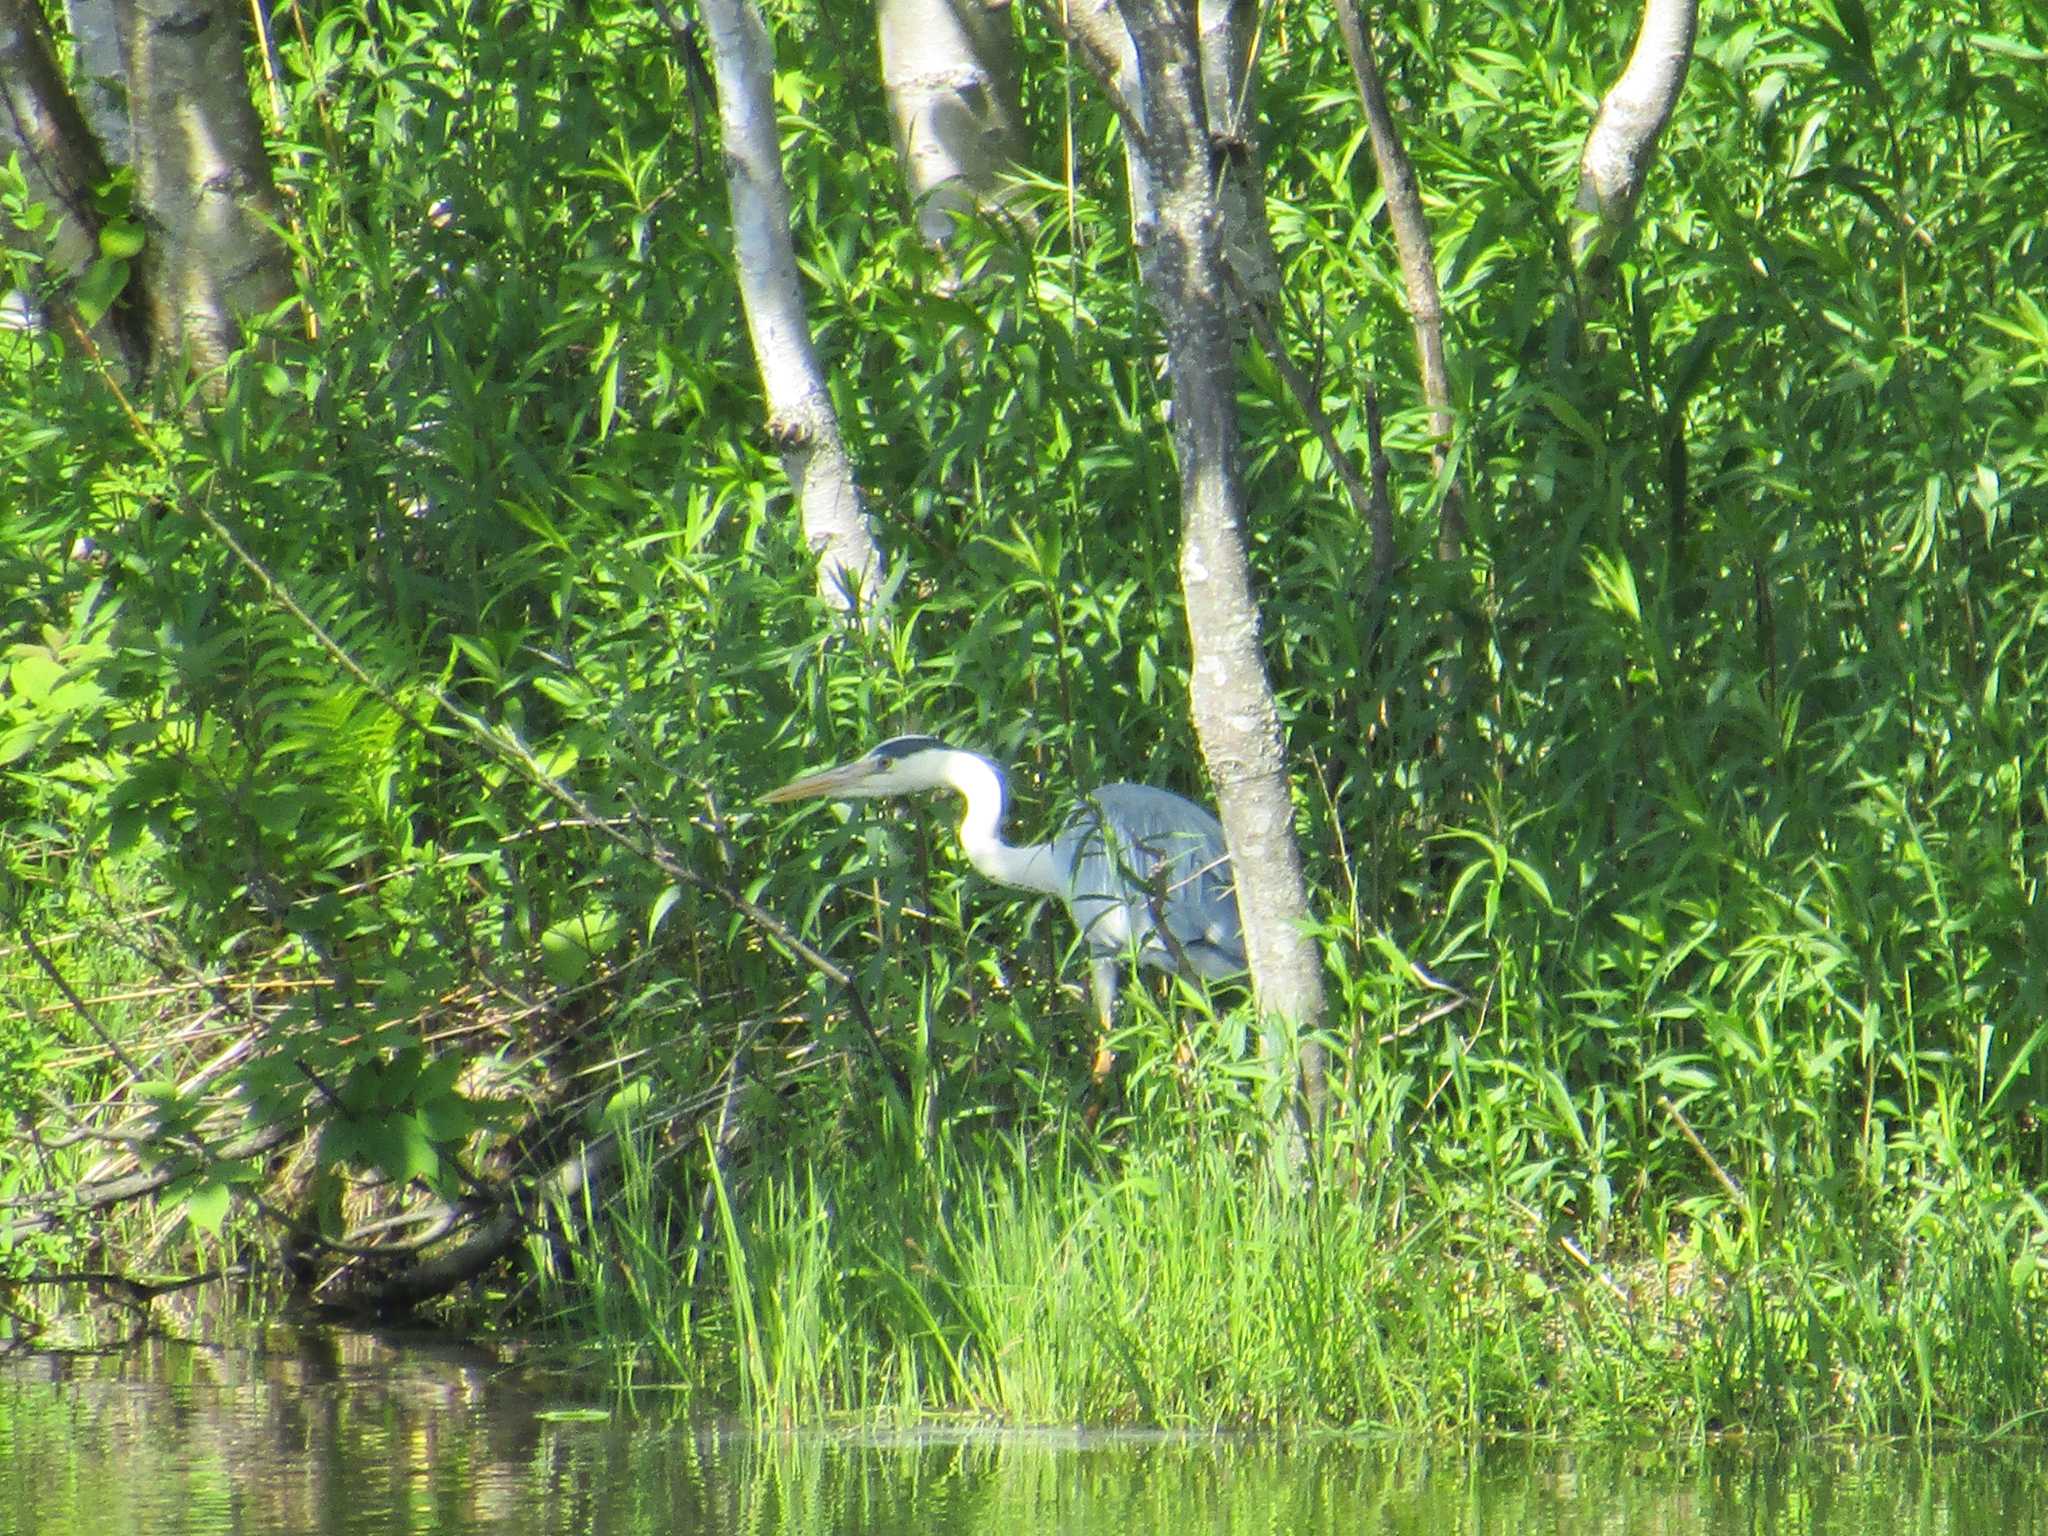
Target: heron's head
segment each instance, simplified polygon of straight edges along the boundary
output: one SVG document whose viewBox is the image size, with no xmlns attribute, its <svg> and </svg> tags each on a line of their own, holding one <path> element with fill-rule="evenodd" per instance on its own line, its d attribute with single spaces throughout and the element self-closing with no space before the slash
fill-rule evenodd
<svg viewBox="0 0 2048 1536">
<path fill-rule="evenodd" d="M 862 757 L 840 765 L 807 773 L 761 796 L 761 803 L 778 804 L 802 799 L 825 798 L 844 800 L 888 797 L 944 787 L 957 787 L 948 770 L 961 754 L 938 738 L 909 734 L 884 741 Z"/>
</svg>

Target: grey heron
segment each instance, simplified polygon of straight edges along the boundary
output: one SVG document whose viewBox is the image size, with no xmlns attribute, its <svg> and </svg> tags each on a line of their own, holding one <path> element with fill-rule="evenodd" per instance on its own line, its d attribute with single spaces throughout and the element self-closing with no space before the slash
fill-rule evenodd
<svg viewBox="0 0 2048 1536">
<path fill-rule="evenodd" d="M 1129 782 L 1104 785 L 1085 797 L 1050 842 L 1019 846 L 1004 841 L 1001 829 L 1008 802 L 1007 778 L 995 761 L 928 736 L 910 734 L 886 740 L 858 759 L 799 777 L 761 797 L 769 805 L 810 798 L 870 799 L 950 788 L 965 801 L 957 834 L 968 860 L 979 873 L 1000 884 L 1059 896 L 1089 952 L 1091 988 L 1104 1038 L 1110 1033 L 1122 966 L 1128 961 L 1190 977 L 1221 980 L 1246 970 L 1243 931 L 1221 825 L 1207 810 L 1177 794 Z M 1098 1048 L 1097 1076 L 1108 1070 L 1107 1048 Z"/>
</svg>

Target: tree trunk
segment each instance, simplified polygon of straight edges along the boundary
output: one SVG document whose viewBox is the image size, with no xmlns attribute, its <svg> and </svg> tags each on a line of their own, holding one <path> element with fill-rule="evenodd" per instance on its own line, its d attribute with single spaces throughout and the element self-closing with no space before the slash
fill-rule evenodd
<svg viewBox="0 0 2048 1536">
<path fill-rule="evenodd" d="M 1265 664 L 1244 533 L 1246 511 L 1236 389 L 1232 279 L 1225 265 L 1225 217 L 1217 195 L 1217 153 L 1205 107 L 1201 50 L 1187 8 L 1173 0 L 1118 0 L 1145 82 L 1142 114 L 1148 175 L 1157 197 L 1158 237 L 1149 277 L 1165 330 L 1183 523 L 1180 569 L 1193 655 L 1192 713 L 1231 852 L 1256 1004 L 1266 1020 L 1269 1058 L 1292 1033 L 1318 1029 L 1326 1008 L 1320 958 L 1307 927 L 1310 915 L 1277 712 Z M 1322 1111 L 1323 1067 L 1319 1048 L 1309 1044 L 1295 1063 L 1273 1060 L 1278 1071 L 1298 1078 L 1311 1120 Z"/>
<path fill-rule="evenodd" d="M 274 230 L 282 217 L 247 79 L 245 14 L 226 0 L 135 0 L 118 8 L 130 94 L 137 209 L 149 239 L 141 255 L 153 365 L 216 369 L 242 344 L 244 326 L 263 318 L 294 291 L 286 250 Z"/>
<path fill-rule="evenodd" d="M 0 161 L 17 154 L 31 197 L 48 209 L 53 219 L 47 234 L 6 229 L 7 242 L 45 262 L 49 280 L 23 299 L 25 315 L 64 309 L 72 303 L 73 290 L 99 258 L 102 224 L 91 194 L 108 176 L 106 165 L 56 65 L 39 8 L 30 0 L 0 0 Z M 129 294 L 124 291 L 88 329 L 94 341 L 130 379 L 139 372 L 144 356 L 141 326 Z M 104 295 L 91 308 L 106 306 Z"/>
<path fill-rule="evenodd" d="M 1256 76 L 1254 67 L 1259 15 L 1256 0 L 1196 0 L 1196 24 L 1206 126 L 1215 157 L 1219 205 L 1225 222 L 1225 260 L 1237 280 L 1235 290 L 1269 305 L 1281 292 L 1278 256 L 1272 242 L 1264 195 L 1262 163 L 1252 126 L 1256 118 Z"/>
<path fill-rule="evenodd" d="M 1584 216 L 1573 235 L 1573 255 L 1583 272 L 1603 260 L 1631 221 L 1656 144 L 1675 107 L 1688 72 L 1696 33 L 1697 0 L 1645 0 L 1643 19 L 1632 54 L 1622 74 L 1602 102 L 1582 150 L 1576 210 Z"/>
<path fill-rule="evenodd" d="M 1117 8 L 1118 0 L 1070 0 L 1066 15 L 1072 32 L 1091 54 L 1108 87 L 1140 122 L 1144 114 L 1144 84 L 1131 34 Z M 1142 267 L 1149 261 L 1156 234 L 1155 198 L 1150 173 L 1141 147 L 1128 132 L 1123 135 L 1133 243 Z"/>
<path fill-rule="evenodd" d="M 77 101 L 105 160 L 109 165 L 128 165 L 132 157 L 126 69 L 122 54 L 117 10 L 114 0 L 65 0 L 65 15 L 74 50 Z"/>
<path fill-rule="evenodd" d="M 1008 6 L 980 0 L 878 0 L 877 17 L 882 70 L 897 147 L 922 236 L 934 246 L 946 247 L 963 216 L 1001 206 L 1005 173 L 1021 156 L 1021 113 Z"/>
<path fill-rule="evenodd" d="M 778 127 L 772 96 L 773 49 L 755 0 L 700 0 L 700 14 L 711 44 L 742 302 L 766 400 L 769 433 L 794 491 L 805 541 L 817 559 L 817 585 L 824 602 L 844 615 L 867 615 L 884 597 L 884 560 L 846 451 L 809 329 L 791 234 L 791 202 L 780 159 Z"/>
<path fill-rule="evenodd" d="M 1373 35 L 1355 0 L 1336 0 L 1336 14 L 1347 57 L 1362 99 L 1375 160 L 1393 231 L 1418 353 L 1421 389 L 1430 420 L 1432 469 L 1440 480 L 1449 450 L 1453 418 L 1443 336 L 1443 311 L 1434 263 L 1434 249 L 1413 166 L 1400 139 L 1377 68 Z M 1445 490 L 1438 524 L 1438 556 L 1448 562 L 1461 557 L 1464 535 L 1461 489 L 1455 479 Z"/>
</svg>

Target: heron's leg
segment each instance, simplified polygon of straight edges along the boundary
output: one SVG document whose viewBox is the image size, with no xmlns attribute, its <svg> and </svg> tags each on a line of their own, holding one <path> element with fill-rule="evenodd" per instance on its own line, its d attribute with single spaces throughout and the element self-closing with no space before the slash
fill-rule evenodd
<svg viewBox="0 0 2048 1536">
<path fill-rule="evenodd" d="M 1113 1072 L 1116 1058 L 1110 1044 L 1116 1003 L 1120 985 L 1120 962 L 1114 957 L 1095 956 L 1090 961 L 1091 988 L 1097 1011 L 1099 1028 L 1091 1072 L 1093 1083 L 1099 1089 Z"/>
</svg>

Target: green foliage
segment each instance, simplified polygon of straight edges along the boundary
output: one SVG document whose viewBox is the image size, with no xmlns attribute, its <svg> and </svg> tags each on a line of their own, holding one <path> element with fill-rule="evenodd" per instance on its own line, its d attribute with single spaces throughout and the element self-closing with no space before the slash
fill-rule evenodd
<svg viewBox="0 0 2048 1536">
<path fill-rule="evenodd" d="M 820 347 L 886 541 L 909 572 L 886 632 L 841 635 L 821 612 L 762 415 L 734 283 L 715 128 L 656 12 L 602 0 L 587 8 L 345 3 L 286 20 L 279 164 L 314 327 L 239 368 L 203 422 L 161 403 L 136 426 L 56 337 L 0 337 L 0 901 L 81 975 L 87 1015 L 138 1053 L 209 1147 L 235 1114 L 318 1129 L 299 1214 L 331 1236 L 376 1185 L 459 1194 L 471 1170 L 532 1152 L 535 1104 L 654 1137 L 629 1217 L 570 1265 L 605 1328 L 653 1326 L 650 1361 L 776 1417 L 887 1403 L 1007 1414 L 1542 1428 L 1633 1421 L 1659 1369 L 1688 1383 L 1662 1423 L 1987 1430 L 2039 1411 L 2042 1125 L 2048 527 L 2048 154 L 2038 25 L 2018 8 L 1783 6 L 1706 17 L 1688 92 L 1607 283 L 1583 282 L 1561 255 L 1577 145 L 1634 24 L 1612 8 L 1451 5 L 1384 17 L 1385 68 L 1433 222 L 1448 318 L 1469 545 L 1446 564 L 1399 280 L 1335 38 L 1305 15 L 1267 33 L 1263 138 L 1290 340 L 1348 451 L 1365 455 L 1364 379 L 1387 401 L 1401 563 L 1387 591 L 1320 447 L 1263 359 L 1246 361 L 1252 534 L 1332 983 L 1338 1151 L 1307 1198 L 1248 1175 L 1258 1079 L 1242 1007 L 1141 998 L 1120 1044 L 1129 1070 L 1100 1155 L 1071 1152 L 1087 1042 L 1062 920 L 966 874 L 938 813 L 758 816 L 759 789 L 902 728 L 942 731 L 1015 764 L 1026 835 L 1084 785 L 1129 776 L 1196 794 L 1170 445 L 1107 112 L 1032 20 L 1023 49 L 1035 167 L 1075 166 L 1029 187 L 1033 229 L 982 229 L 954 291 L 901 215 L 868 20 L 838 7 L 777 12 L 785 154 Z M 0 1104 L 146 1097 L 43 972 L 11 946 L 0 974 Z M 865 1018 L 726 900 L 650 866 L 605 833 L 658 834 L 688 868 L 782 916 L 853 974 Z M 220 1230 L 249 1168 L 166 1143 L 192 1227 Z M 1594 1273 L 1673 1262 L 1699 1282 L 1669 1321 L 1637 1326 Z M 723 1174 L 699 1134 L 744 1050 L 751 1151 Z M 215 516 L 369 678 L 351 676 L 197 513 Z M 586 821 L 434 701 L 437 693 L 576 793 Z M 176 1031 L 213 1006 L 245 1045 L 194 1083 L 221 1040 Z"/>
</svg>

